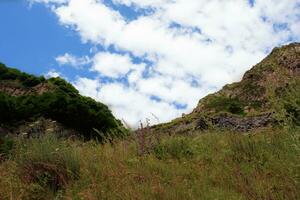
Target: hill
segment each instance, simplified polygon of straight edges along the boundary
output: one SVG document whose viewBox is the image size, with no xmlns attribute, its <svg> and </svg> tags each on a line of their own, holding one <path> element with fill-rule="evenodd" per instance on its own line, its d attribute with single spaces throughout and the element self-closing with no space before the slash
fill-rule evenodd
<svg viewBox="0 0 300 200">
<path fill-rule="evenodd" d="M 240 82 L 226 85 L 223 89 L 200 100 L 198 105 L 193 112 L 180 118 L 176 119 L 169 123 L 158 125 L 153 127 L 155 131 L 174 133 L 189 133 L 201 130 L 206 130 L 212 128 L 230 129 L 244 132 L 260 128 L 271 126 L 276 126 L 289 123 L 300 125 L 300 43 L 293 43 L 282 47 L 273 49 L 270 55 L 251 69 L 247 71 Z"/>
<path fill-rule="evenodd" d="M 21 72 L 19 70 L 6 67 L 4 64 L 0 64 L 0 134 L 15 133 L 28 135 L 40 134 L 48 129 L 52 132 L 54 128 L 61 135 L 77 135 L 82 136 L 88 139 L 96 136 L 100 138 L 99 133 L 107 134 L 120 133 L 125 131 L 120 121 L 115 118 L 107 106 L 88 97 L 82 97 L 75 88 L 64 80 L 60 78 L 54 78 L 46 79 L 43 77 L 38 77 Z"/>
<path fill-rule="evenodd" d="M 62 79 L 47 79 L 31 76 L 2 66 L 0 86 L 2 91 L 0 101 L 1 126 L 8 130 L 13 130 L 15 126 L 29 127 L 35 133 L 40 133 L 39 137 L 25 137 L 18 135 L 0 137 L 0 199 L 48 200 L 53 199 L 85 199 L 89 200 L 104 199 L 151 199 L 192 200 L 196 199 L 213 200 L 219 199 L 242 200 L 264 199 L 269 200 L 293 200 L 300 199 L 300 166 L 299 87 L 299 43 L 274 49 L 268 57 L 245 74 L 241 82 L 225 86 L 222 90 L 203 99 L 192 113 L 169 123 L 138 130 L 124 138 L 106 138 L 100 143 L 96 140 L 83 140 L 79 138 L 59 137 L 55 134 L 44 133 L 57 133 L 54 126 L 60 123 L 65 131 L 67 126 L 76 131 L 88 130 L 86 137 L 92 137 L 92 126 L 104 130 L 114 130 L 121 125 L 114 119 L 105 105 L 79 95 L 75 89 Z M 106 126 L 93 120 L 102 120 L 102 116 L 111 118 Z M 99 112 L 106 115 L 93 115 Z M 106 117 L 102 123 L 106 123 Z"/>
</svg>

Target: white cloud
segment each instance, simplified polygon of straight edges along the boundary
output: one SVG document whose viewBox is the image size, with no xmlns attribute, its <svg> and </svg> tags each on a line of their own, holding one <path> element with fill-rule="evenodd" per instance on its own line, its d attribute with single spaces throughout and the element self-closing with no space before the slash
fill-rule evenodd
<svg viewBox="0 0 300 200">
<path fill-rule="evenodd" d="M 47 78 L 54 78 L 62 76 L 61 75 L 61 73 L 56 71 L 57 70 L 52 69 L 46 73 L 45 76 Z"/>
<path fill-rule="evenodd" d="M 29 0 L 30 3 L 48 3 L 46 4 L 50 3 L 54 3 L 61 4 L 66 3 L 70 0 Z"/>
<path fill-rule="evenodd" d="M 143 14 L 131 19 L 117 10 L 100 1 L 92 0 L 69 0 L 61 4 L 56 4 L 51 10 L 58 16 L 60 24 L 71 28 L 80 34 L 82 41 L 102 46 L 105 52 L 96 52 L 92 62 L 91 70 L 113 79 L 110 83 L 100 84 L 102 80 L 92 80 L 81 77 L 74 83 L 83 94 L 89 95 L 110 105 L 113 111 L 118 117 L 123 118 L 132 124 L 136 124 L 138 120 L 146 118 L 152 112 L 164 121 L 180 115 L 182 111 L 187 112 L 191 111 L 201 97 L 208 93 L 220 88 L 225 84 L 239 80 L 244 72 L 263 58 L 274 47 L 285 43 L 291 39 L 296 40 L 300 39 L 299 1 L 291 0 L 256 0 L 252 7 L 246 0 L 123 0 L 112 0 L 116 4 L 122 4 L 130 7 L 133 12 L 147 10 Z M 174 103 L 186 105 L 186 109 L 178 111 Z M 124 78 L 129 81 L 125 83 L 117 82 L 118 78 Z M 136 57 L 143 64 L 133 64 Z M 161 101 L 153 101 L 152 96 L 158 97 Z M 110 52 L 111 46 L 117 53 Z"/>
<path fill-rule="evenodd" d="M 130 125 L 134 127 L 138 125 L 139 120 L 145 121 L 146 119 L 150 119 L 152 123 L 156 123 L 169 120 L 177 116 L 182 113 L 173 107 L 175 106 L 170 104 L 163 101 L 159 102 L 151 100 L 150 96 L 143 94 L 136 90 L 132 88 L 125 87 L 121 83 L 105 84 L 101 84 L 99 81 L 90 79 L 83 78 L 79 78 L 74 84 L 77 89 L 81 91 L 83 95 L 90 96 L 104 103 L 113 108 L 113 112 L 118 118 L 123 120 Z M 158 119 L 155 119 L 157 115 Z"/>
<path fill-rule="evenodd" d="M 103 75 L 110 77 L 117 78 L 126 75 L 130 70 L 135 69 L 143 69 L 145 65 L 138 65 L 133 63 L 130 57 L 131 56 L 125 55 L 115 54 L 107 52 L 102 52 L 97 54 L 96 54 L 93 59 L 93 65 L 91 69 L 100 73 Z"/>
<path fill-rule="evenodd" d="M 97 80 L 90 79 L 86 78 L 78 78 L 74 84 L 76 88 L 80 91 L 81 91 L 82 96 L 83 95 L 92 97 L 96 99 L 98 97 L 99 89 L 101 86 L 100 82 Z"/>
<path fill-rule="evenodd" d="M 80 68 L 85 65 L 91 62 L 88 56 L 81 57 L 77 57 L 68 53 L 63 54 L 65 55 L 61 55 L 55 58 L 56 62 L 60 65 L 68 65 L 76 68 Z"/>
</svg>

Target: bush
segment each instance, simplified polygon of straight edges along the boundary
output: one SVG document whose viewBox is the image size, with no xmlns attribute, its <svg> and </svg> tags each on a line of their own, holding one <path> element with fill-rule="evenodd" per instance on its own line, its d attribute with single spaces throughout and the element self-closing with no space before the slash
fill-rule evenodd
<svg viewBox="0 0 300 200">
<path fill-rule="evenodd" d="M 0 161 L 6 159 L 10 155 L 11 151 L 13 148 L 14 143 L 12 139 L 7 137 L 3 138 L 0 138 Z"/>
<path fill-rule="evenodd" d="M 61 90 L 65 92 L 69 95 L 77 95 L 79 94 L 77 90 L 69 83 L 59 77 L 55 78 L 51 78 L 47 81 L 50 83 L 56 86 Z"/>
<path fill-rule="evenodd" d="M 20 171 L 20 175 L 25 183 L 29 184 L 36 183 L 44 187 L 48 187 L 54 191 L 65 188 L 68 184 L 71 181 L 79 178 L 80 170 L 80 164 L 79 157 L 75 149 L 66 141 L 59 140 L 52 135 L 48 135 L 43 138 L 36 139 L 32 139 L 20 142 L 17 154 L 17 161 L 18 167 Z"/>
<path fill-rule="evenodd" d="M 24 73 L 16 69 L 11 68 L 7 68 L 4 64 L 0 63 L 0 80 L 17 80 L 21 81 L 22 85 L 25 87 L 33 87 L 41 83 L 46 81 L 46 79 L 42 77 L 35 77 L 35 76 Z"/>
<path fill-rule="evenodd" d="M 16 69 L 7 68 L 6 66 L 0 63 L 0 80 L 17 80 L 21 83 L 23 87 L 33 87 L 41 83 L 45 82 L 53 89 L 40 95 L 32 93 L 31 95 L 21 96 L 11 96 L 5 93 L 0 92 L 0 123 L 14 124 L 16 122 L 23 120 L 34 120 L 41 116 L 55 120 L 61 123 L 66 127 L 74 129 L 83 134 L 86 139 L 90 139 L 94 137 L 99 137 L 99 134 L 95 133 L 94 128 L 105 134 L 105 136 L 112 132 L 122 134 L 126 131 L 119 120 L 116 120 L 107 106 L 88 97 L 82 97 L 79 93 L 71 84 L 60 78 L 53 78 L 46 80 L 42 77 L 37 77 L 24 73 L 23 73 Z"/>
</svg>

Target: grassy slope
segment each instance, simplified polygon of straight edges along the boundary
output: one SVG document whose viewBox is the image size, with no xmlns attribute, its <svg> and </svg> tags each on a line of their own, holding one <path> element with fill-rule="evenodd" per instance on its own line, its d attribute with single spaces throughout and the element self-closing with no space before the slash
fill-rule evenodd
<svg viewBox="0 0 300 200">
<path fill-rule="evenodd" d="M 5 199 L 169 199 L 261 199 L 273 200 L 300 199 L 300 128 L 289 128 L 285 125 L 282 129 L 268 128 L 260 129 L 245 135 L 239 133 L 225 132 L 211 130 L 204 134 L 198 134 L 187 136 L 165 136 L 153 137 L 153 141 L 148 141 L 148 137 L 139 136 L 100 145 L 93 141 L 85 143 L 81 141 L 61 140 L 48 136 L 38 139 L 28 139 L 16 138 L 11 141 L 7 139 L 0 139 L 0 200 Z M 249 81 L 225 87 L 221 96 L 225 96 L 225 104 L 213 100 L 214 105 L 207 107 L 210 114 L 233 111 L 242 116 L 260 113 L 273 109 L 274 101 L 286 99 L 280 102 L 280 109 L 287 110 L 283 115 L 294 127 L 299 121 L 299 82 L 290 82 L 294 75 L 299 78 L 299 47 L 295 55 L 289 51 L 294 45 L 275 50 L 275 55 L 280 54 L 277 60 L 268 59 L 262 62 L 263 66 L 276 63 L 288 67 L 296 67 L 290 70 L 276 71 L 280 68 L 275 67 L 276 73 L 267 71 L 267 75 L 254 81 L 250 72 Z M 247 103 L 259 100 L 263 100 L 263 107 L 259 107 L 255 104 L 251 105 L 255 109 L 245 114 L 244 103 L 234 97 L 244 97 L 243 101 Z M 249 84 L 262 85 L 266 88 L 258 91 L 264 95 L 250 95 L 253 87 Z M 201 115 L 197 110 L 182 121 L 194 119 Z M 261 74 L 259 65 L 251 72 L 259 71 L 254 75 Z M 288 87 L 281 80 L 286 81 L 292 85 Z M 276 80 L 277 74 L 281 75 L 280 81 Z M 276 88 L 283 97 L 276 95 Z M 167 126 L 176 126 L 176 121 Z M 206 110 L 200 106 L 199 111 Z M 267 98 L 266 102 L 259 97 Z M 242 113 L 239 109 L 242 104 Z"/>
<path fill-rule="evenodd" d="M 139 157 L 137 151 L 141 148 L 133 139 L 116 141 L 112 144 L 99 145 L 93 142 L 85 143 L 78 141 L 57 140 L 53 138 L 33 139 L 29 140 L 17 139 L 13 150 L 8 159 L 0 164 L 0 199 L 108 199 L 250 199 L 289 199 L 294 200 L 300 198 L 300 133 L 299 129 L 267 129 L 248 135 L 243 135 L 231 133 L 212 132 L 195 136 L 175 136 L 162 138 L 159 143 L 152 144 L 149 153 Z M 53 189 L 44 176 L 42 180 L 34 180 L 24 177 L 24 169 L 27 175 L 32 170 L 39 171 L 33 167 L 37 163 L 43 163 L 56 171 L 60 178 L 53 178 L 63 183 L 62 189 Z M 48 174 L 54 172 L 48 170 Z"/>
<path fill-rule="evenodd" d="M 300 120 L 300 70 L 300 43 L 293 43 L 279 48 L 275 48 L 270 55 L 265 58 L 246 73 L 240 82 L 235 83 L 224 86 L 219 92 L 209 95 L 200 100 L 198 105 L 193 112 L 189 114 L 165 124 L 161 124 L 154 127 L 157 131 L 168 132 L 193 132 L 197 125 L 197 120 L 204 119 L 210 125 L 211 118 L 226 114 L 226 115 L 241 118 L 256 116 L 267 113 L 272 113 L 274 119 L 278 121 L 284 121 L 287 115 L 294 115 L 295 120 Z"/>
</svg>

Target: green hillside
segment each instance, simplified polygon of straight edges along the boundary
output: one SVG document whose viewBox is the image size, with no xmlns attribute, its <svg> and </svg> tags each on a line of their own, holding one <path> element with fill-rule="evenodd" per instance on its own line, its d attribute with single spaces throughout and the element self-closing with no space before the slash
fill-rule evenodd
<svg viewBox="0 0 300 200">
<path fill-rule="evenodd" d="M 0 72 L 0 134 L 0 152 L 0 200 L 50 200 L 54 199 L 95 200 L 143 199 L 190 200 L 300 200 L 300 56 L 300 43 L 294 43 L 274 50 L 267 58 L 246 73 L 241 82 L 228 85 L 218 92 L 210 95 L 201 100 L 193 112 L 169 123 L 137 130 L 123 137 L 113 137 L 117 134 L 124 133 L 124 129 L 119 121 L 114 118 L 106 106 L 89 98 L 80 96 L 77 90 L 60 78 L 47 79 L 31 76 L 1 65 Z M 60 137 L 62 133 L 69 129 L 86 137 Z M 55 129 L 58 125 L 62 129 Z M 29 131 L 34 135 L 28 135 Z M 40 137 L 32 137 L 36 134 Z"/>
<path fill-rule="evenodd" d="M 108 134 L 111 132 L 120 133 L 125 131 L 120 121 L 114 118 L 107 106 L 88 97 L 81 96 L 75 88 L 64 80 L 60 78 L 54 78 L 46 79 L 43 77 L 36 77 L 11 68 L 7 68 L 4 64 L 0 64 L 0 127 L 5 130 L 9 131 L 19 124 L 23 124 L 26 122 L 33 122 L 41 118 L 41 117 L 57 121 L 58 122 L 67 128 L 71 128 L 75 132 L 88 139 L 96 135 L 99 136 L 97 132 L 101 132 L 104 134 Z M 95 129 L 99 130 L 96 132 L 93 130 Z"/>
<path fill-rule="evenodd" d="M 155 126 L 154 129 L 161 132 L 178 133 L 190 133 L 201 130 L 205 130 L 210 128 L 215 129 L 217 128 L 235 130 L 244 132 L 250 130 L 272 126 L 278 126 L 290 123 L 299 125 L 300 121 L 300 43 L 293 43 L 279 48 L 275 48 L 266 58 L 251 69 L 247 71 L 240 82 L 235 83 L 224 86 L 223 89 L 200 100 L 198 105 L 193 112 L 181 118 L 176 119 L 169 123 L 161 125 Z"/>
</svg>

